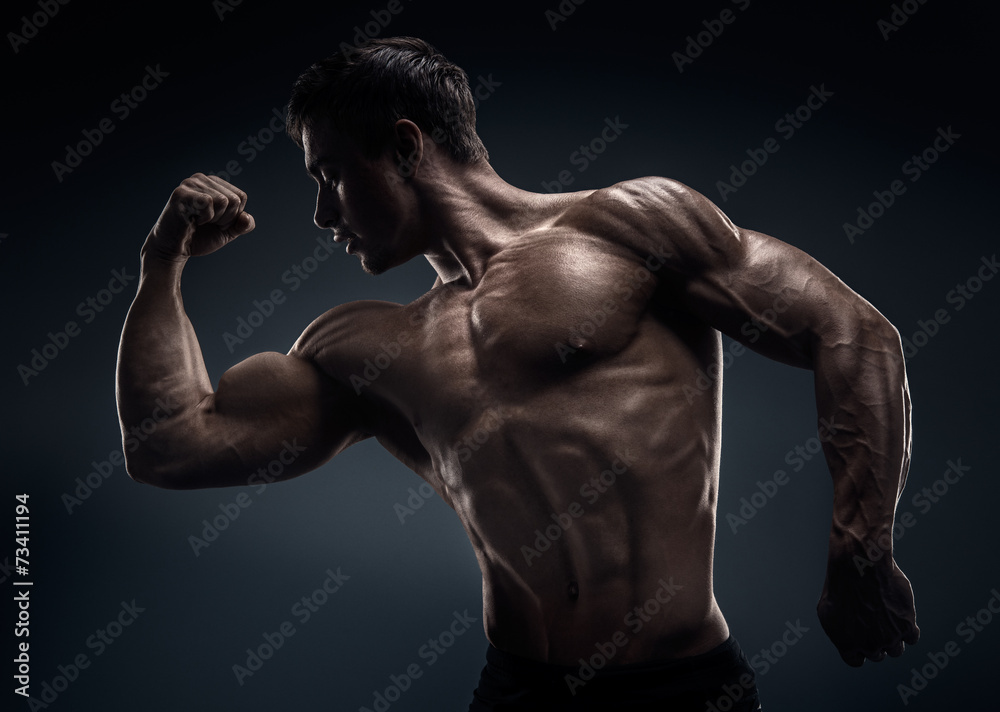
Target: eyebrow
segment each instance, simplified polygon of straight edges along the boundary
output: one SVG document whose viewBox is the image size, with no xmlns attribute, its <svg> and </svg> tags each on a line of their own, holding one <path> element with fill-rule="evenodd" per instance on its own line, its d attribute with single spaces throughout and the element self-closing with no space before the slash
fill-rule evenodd
<svg viewBox="0 0 1000 712">
<path fill-rule="evenodd" d="M 325 159 L 319 158 L 320 159 L 315 159 L 308 164 L 307 163 L 306 169 L 307 173 L 312 177 L 319 175 L 320 167 Z"/>
<path fill-rule="evenodd" d="M 312 177 L 316 177 L 320 176 L 323 167 L 331 163 L 332 157 L 328 154 L 323 154 L 325 155 L 315 156 L 306 166 L 306 172 Z"/>
</svg>

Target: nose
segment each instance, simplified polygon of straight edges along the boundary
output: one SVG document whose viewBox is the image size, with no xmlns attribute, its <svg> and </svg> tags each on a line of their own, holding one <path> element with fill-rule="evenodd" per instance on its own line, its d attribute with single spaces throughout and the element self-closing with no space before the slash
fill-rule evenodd
<svg viewBox="0 0 1000 712">
<path fill-rule="evenodd" d="M 314 216 L 314 222 L 319 228 L 324 229 L 332 228 L 339 223 L 340 217 L 339 213 L 336 208 L 335 199 L 332 192 L 321 187 L 318 191 Z"/>
</svg>

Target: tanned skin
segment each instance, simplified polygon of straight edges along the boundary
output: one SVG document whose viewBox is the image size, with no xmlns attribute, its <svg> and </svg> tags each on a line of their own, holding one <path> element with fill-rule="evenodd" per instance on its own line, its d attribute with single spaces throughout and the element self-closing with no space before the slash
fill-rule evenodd
<svg viewBox="0 0 1000 712">
<path fill-rule="evenodd" d="M 308 126 L 303 134 L 307 169 L 319 185 L 315 218 L 376 274 L 423 254 L 440 276 L 431 290 L 408 305 L 366 300 L 337 306 L 313 321 L 287 354 L 261 353 L 229 369 L 214 390 L 181 298 L 181 273 L 188 259 L 215 251 L 254 228 L 245 193 L 220 178 L 196 174 L 175 189 L 142 248 L 141 282 L 123 331 L 118 364 L 118 402 L 123 433 L 149 416 L 162 398 L 178 407 L 126 461 L 131 478 L 154 486 L 179 489 L 246 485 L 249 474 L 275 458 L 293 438 L 304 451 L 285 469 L 282 480 L 312 471 L 355 442 L 371 436 L 433 487 L 457 513 L 473 544 L 483 575 L 485 631 L 495 647 L 535 660 L 572 666 L 621 629 L 624 616 L 653 597 L 664 581 L 673 584 L 672 597 L 615 656 L 614 664 L 697 655 L 725 642 L 730 632 L 713 594 L 713 554 L 720 459 L 721 383 L 699 388 L 698 373 L 721 369 L 721 332 L 776 360 L 814 371 L 817 416 L 837 429 L 823 446 L 835 487 L 828 570 L 818 607 L 820 622 L 849 665 L 898 655 L 918 638 L 911 586 L 889 553 L 859 570 L 855 557 L 867 560 L 864 544 L 889 533 L 909 463 L 910 429 L 908 390 L 898 332 L 878 311 L 812 258 L 780 240 L 735 225 L 706 198 L 672 179 L 646 177 L 591 191 L 543 196 L 517 189 L 501 179 L 485 161 L 460 165 L 411 121 L 398 120 L 392 145 L 377 159 L 366 158 L 356 143 L 326 126 Z M 539 556 L 525 555 L 541 531 L 576 506 L 583 511 Z M 365 364 L 395 342 L 399 354 L 373 379 L 365 376 Z M 607 470 L 617 473 L 613 484 L 585 498 L 581 490 Z M 742 326 L 756 319 L 769 325 L 750 342 Z"/>
</svg>

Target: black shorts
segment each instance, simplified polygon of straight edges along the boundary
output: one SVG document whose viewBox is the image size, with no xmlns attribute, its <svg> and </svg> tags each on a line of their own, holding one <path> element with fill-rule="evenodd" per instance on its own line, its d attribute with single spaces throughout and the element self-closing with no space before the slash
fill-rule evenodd
<svg viewBox="0 0 1000 712">
<path fill-rule="evenodd" d="M 606 667 L 593 673 L 578 666 L 569 667 L 545 664 L 503 652 L 490 645 L 487 651 L 487 661 L 468 712 L 581 712 L 626 710 L 630 711 L 685 712 L 758 712 L 760 706 L 754 671 L 736 640 L 731 636 L 724 643 L 705 653 L 685 658 Z"/>
</svg>

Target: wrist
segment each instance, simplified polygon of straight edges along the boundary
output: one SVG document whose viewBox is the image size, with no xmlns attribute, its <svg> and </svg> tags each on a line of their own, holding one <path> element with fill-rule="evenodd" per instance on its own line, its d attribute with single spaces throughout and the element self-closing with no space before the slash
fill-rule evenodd
<svg viewBox="0 0 1000 712">
<path fill-rule="evenodd" d="M 186 255 L 171 254 L 159 248 L 151 239 L 147 238 L 140 251 L 141 268 L 144 272 L 155 271 L 180 271 L 190 257 Z"/>
<path fill-rule="evenodd" d="M 179 295 L 181 286 L 183 268 L 188 258 L 181 256 L 173 257 L 165 255 L 154 249 L 147 249 L 145 245 L 140 254 L 140 268 L 139 283 L 140 291 L 152 289 L 158 292 L 164 290 Z"/>
<path fill-rule="evenodd" d="M 830 565 L 852 562 L 857 563 L 860 558 L 870 565 L 885 561 L 893 561 L 893 532 L 891 526 L 863 532 L 842 531 L 832 530 L 830 538 L 828 555 Z"/>
</svg>

